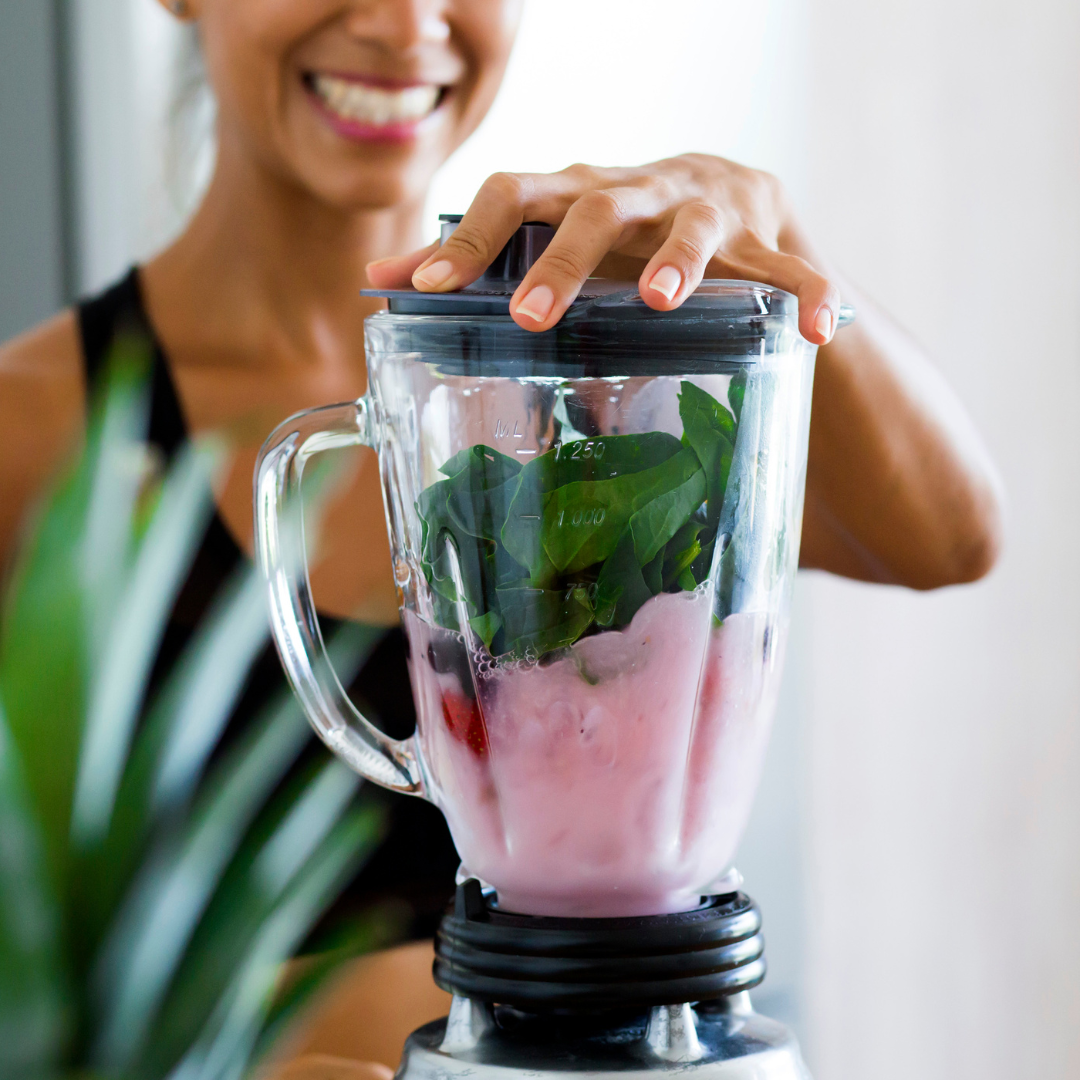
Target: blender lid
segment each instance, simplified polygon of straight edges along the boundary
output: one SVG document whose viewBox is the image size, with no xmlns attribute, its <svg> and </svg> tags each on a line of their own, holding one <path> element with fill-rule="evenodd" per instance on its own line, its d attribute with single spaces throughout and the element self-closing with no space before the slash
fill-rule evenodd
<svg viewBox="0 0 1080 1080">
<path fill-rule="evenodd" d="M 725 323 L 758 324 L 760 320 L 796 318 L 798 299 L 788 292 L 757 282 L 707 279 L 675 311 L 659 312 L 647 306 L 640 296 L 636 282 L 589 278 L 564 316 L 562 323 L 591 320 L 648 322 L 663 321 L 671 331 L 674 323 Z M 509 301 L 524 277 L 555 236 L 555 228 L 543 222 L 527 222 L 520 227 L 481 277 L 461 290 L 441 293 L 423 293 L 411 288 L 395 290 L 363 289 L 362 296 L 387 298 L 391 314 L 410 315 L 509 316 Z M 461 220 L 461 215 L 442 214 L 441 242 L 445 243 Z M 851 317 L 843 310 L 839 322 L 843 326 Z"/>
</svg>

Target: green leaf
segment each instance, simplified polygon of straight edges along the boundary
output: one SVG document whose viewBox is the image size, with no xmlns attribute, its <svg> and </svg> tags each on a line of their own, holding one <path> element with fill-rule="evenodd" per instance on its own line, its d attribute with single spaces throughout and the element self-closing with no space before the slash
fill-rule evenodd
<svg viewBox="0 0 1080 1080">
<path fill-rule="evenodd" d="M 663 567 L 663 580 L 665 590 L 679 582 L 681 588 L 686 588 L 685 581 L 695 581 L 690 590 L 697 588 L 696 580 L 690 569 L 702 552 L 699 536 L 705 527 L 704 523 L 693 518 L 684 525 L 666 546 Z"/>
<path fill-rule="evenodd" d="M 257 1063 L 270 1052 L 278 1040 L 286 1036 L 292 1024 L 303 1012 L 305 1008 L 348 961 L 375 950 L 385 948 L 403 939 L 407 932 L 412 910 L 406 903 L 393 901 L 378 905 L 349 920 L 330 941 L 320 942 L 317 952 L 307 953 L 289 965 L 289 979 L 284 988 L 277 991 L 251 1058 Z"/>
<path fill-rule="evenodd" d="M 655 559 L 669 541 L 687 524 L 694 513 L 704 502 L 706 493 L 706 480 L 704 471 L 699 468 L 684 483 L 650 501 L 630 518 L 629 526 L 633 537 L 635 554 L 638 560 L 643 566 Z"/>
<path fill-rule="evenodd" d="M 688 380 L 683 380 L 680 385 L 679 409 L 685 432 L 693 439 L 696 432 L 703 430 L 716 430 L 730 442 L 734 441 L 736 429 L 735 419 L 728 410 L 707 392 Z"/>
<path fill-rule="evenodd" d="M 570 483 L 555 490 L 546 501 L 542 525 L 542 535 L 545 552 L 557 570 L 570 573 L 603 561 L 610 556 L 634 513 L 654 499 L 678 488 L 701 469 L 693 450 L 682 448 L 677 453 L 661 464 L 641 472 L 603 481 Z"/>
<path fill-rule="evenodd" d="M 333 827 L 308 837 L 302 859 L 292 859 L 287 878 L 277 871 L 265 853 L 281 847 L 281 838 L 298 831 L 296 811 L 288 813 L 267 840 L 241 853 L 201 924 L 154 1026 L 153 1042 L 147 1042 L 132 1069 L 134 1075 L 175 1080 L 238 1075 L 237 1066 L 250 1056 L 270 1007 L 284 961 L 294 952 L 344 884 L 368 856 L 383 833 L 383 815 L 376 807 L 349 810 Z M 340 772 L 345 766 L 332 762 L 325 769 Z M 302 807 L 308 787 L 292 805 Z"/>
<path fill-rule="evenodd" d="M 586 586 L 573 586 L 563 590 L 543 590 L 526 586 L 499 590 L 498 595 L 508 650 L 518 656 L 539 656 L 548 651 L 568 646 L 578 639 L 593 622 L 593 611 Z"/>
<path fill-rule="evenodd" d="M 38 821 L 53 884 L 59 892 L 67 879 L 71 808 L 82 728 L 87 654 L 85 601 L 78 558 L 78 541 L 83 532 L 91 469 L 85 460 L 52 496 L 18 559 L 5 601 L 0 639 L 0 690 L 12 740 L 22 761 L 30 806 Z"/>
<path fill-rule="evenodd" d="M 614 551 L 604 564 L 597 579 L 596 600 L 596 620 L 601 625 L 621 628 L 630 622 L 637 611 L 653 594 L 644 578 L 641 566 L 634 553 L 633 536 L 628 528 L 621 538 Z"/>
<path fill-rule="evenodd" d="M 663 585 L 662 569 L 663 561 L 663 550 L 656 555 L 652 561 L 642 567 L 642 577 L 652 596 L 656 596 L 662 591 Z"/>
<path fill-rule="evenodd" d="M 143 865 L 108 937 L 94 978 L 95 996 L 104 1010 L 94 1057 L 121 1072 L 144 1038 L 197 924 L 252 821 L 311 735 L 288 698 L 263 723 L 252 730 L 217 768 L 183 834 L 166 841 Z"/>
<path fill-rule="evenodd" d="M 18 753 L 0 711 L 0 1075 L 11 1080 L 35 1080 L 58 1066 L 65 1042 L 65 975 L 59 954 L 59 913 L 49 880 L 43 843 L 32 810 Z"/>
<path fill-rule="evenodd" d="M 745 367 L 731 378 L 728 389 L 728 400 L 737 424 L 741 418 L 741 415 L 747 381 L 747 375 Z"/>
<path fill-rule="evenodd" d="M 4 603 L 0 645 L 0 685 L 12 737 L 23 759 L 29 793 L 40 819 L 52 877 L 61 890 L 67 874 L 71 806 L 82 734 L 87 674 L 93 667 L 99 643 L 107 638 L 107 616 L 116 602 L 118 576 L 126 570 L 132 539 L 132 513 L 143 454 L 138 438 L 145 422 L 149 392 L 137 381 L 148 354 L 128 340 L 107 364 L 105 380 L 94 391 L 84 450 L 32 517 L 32 529 L 21 547 Z"/>
<path fill-rule="evenodd" d="M 522 467 L 516 460 L 484 444 L 476 444 L 461 451 L 442 465 L 439 471 L 449 478 L 465 477 L 471 490 L 484 490 L 498 486 L 517 475 Z"/>
<path fill-rule="evenodd" d="M 684 439 L 693 449 L 705 472 L 707 481 L 708 521 L 714 525 L 719 520 L 733 454 L 736 424 L 731 414 L 709 394 L 685 379 L 681 384 L 679 399 L 680 415 L 684 425 Z"/>
<path fill-rule="evenodd" d="M 106 648 L 98 660 L 91 689 L 76 786 L 72 824 L 73 837 L 80 846 L 101 839 L 107 828 L 145 691 L 168 617 L 213 509 L 210 483 L 223 454 L 219 444 L 209 442 L 183 449 L 166 482 L 159 507 L 141 545 L 117 611 Z"/>
<path fill-rule="evenodd" d="M 107 639 L 137 538 L 140 494 L 154 460 L 144 440 L 149 413 L 150 399 L 148 376 L 152 360 L 152 346 L 144 334 L 120 334 L 108 359 L 102 384 L 92 394 L 94 404 L 89 436 L 91 443 L 87 461 L 92 471 L 86 516 L 79 542 L 89 641 L 92 649 Z"/>
<path fill-rule="evenodd" d="M 550 584 L 557 571 L 545 551 L 543 524 L 548 494 L 572 484 L 604 482 L 639 474 L 656 467 L 678 454 L 683 449 L 678 440 L 666 433 L 655 432 L 637 435 L 606 436 L 565 443 L 530 461 L 521 471 L 517 490 L 509 506 L 501 537 L 508 552 L 528 573 L 533 584 L 540 587 Z"/>
<path fill-rule="evenodd" d="M 503 625 L 503 619 L 497 611 L 490 611 L 482 615 L 470 618 L 469 623 L 473 630 L 483 642 L 486 648 L 490 650 L 495 635 Z"/>
</svg>

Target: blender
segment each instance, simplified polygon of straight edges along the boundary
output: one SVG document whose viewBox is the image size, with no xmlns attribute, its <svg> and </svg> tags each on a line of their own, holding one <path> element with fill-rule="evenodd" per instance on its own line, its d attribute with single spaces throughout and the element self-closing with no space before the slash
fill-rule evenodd
<svg viewBox="0 0 1080 1080">
<path fill-rule="evenodd" d="M 591 278 L 558 325 L 542 334 L 519 329 L 509 316 L 509 298 L 555 232 L 545 224 L 525 224 L 479 281 L 455 293 L 380 292 L 389 306 L 365 323 L 369 392 L 358 401 L 311 410 L 285 421 L 265 444 L 256 471 L 257 552 L 268 583 L 273 634 L 287 675 L 321 739 L 360 774 L 390 789 L 429 799 L 443 811 L 462 861 L 456 898 L 437 935 L 434 981 L 454 995 L 450 1016 L 411 1035 L 398 1074 L 404 1078 L 704 1069 L 726 1077 L 808 1076 L 791 1032 L 753 1011 L 747 992 L 765 977 L 760 915 L 730 868 L 761 771 L 779 686 L 799 544 L 815 348 L 798 334 L 796 297 L 760 283 L 706 280 L 675 312 L 655 312 L 629 283 Z M 376 448 L 417 716 L 415 735 L 391 740 L 356 709 L 335 677 L 323 644 L 307 577 L 300 484 L 307 463 L 318 453 L 355 444 Z M 460 219 L 444 215 L 444 241 Z"/>
</svg>

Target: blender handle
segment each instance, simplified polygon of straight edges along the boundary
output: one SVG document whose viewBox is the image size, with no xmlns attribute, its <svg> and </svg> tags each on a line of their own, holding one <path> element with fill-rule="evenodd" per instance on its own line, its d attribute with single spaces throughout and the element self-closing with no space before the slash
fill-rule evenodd
<svg viewBox="0 0 1080 1080">
<path fill-rule="evenodd" d="M 288 419 L 273 432 L 261 450 L 255 472 L 256 557 L 268 586 L 271 630 L 283 667 L 308 719 L 323 742 L 360 775 L 393 791 L 423 795 L 414 737 L 401 741 L 390 739 L 361 714 L 348 697 L 334 671 L 326 651 L 311 592 L 307 561 L 300 487 L 305 466 L 312 456 L 330 450 L 358 446 L 374 447 L 371 429 L 371 407 L 367 397 L 357 401 L 307 410 Z"/>
</svg>

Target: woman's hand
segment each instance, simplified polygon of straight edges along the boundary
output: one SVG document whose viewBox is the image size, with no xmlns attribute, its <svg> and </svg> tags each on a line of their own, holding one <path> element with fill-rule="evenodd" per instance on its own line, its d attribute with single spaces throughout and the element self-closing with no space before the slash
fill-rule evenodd
<svg viewBox="0 0 1080 1080">
<path fill-rule="evenodd" d="M 868 300 L 855 296 L 859 321 L 834 341 L 840 298 L 837 282 L 805 238 L 776 179 L 717 157 L 687 155 L 632 169 L 605 169 L 576 165 L 552 175 L 498 173 L 488 179 L 447 244 L 370 264 L 367 273 L 375 287 L 448 291 L 476 280 L 522 222 L 540 220 L 557 226 L 557 235 L 514 294 L 509 310 L 520 327 L 541 332 L 555 325 L 594 270 L 607 277 L 638 277 L 642 299 L 657 311 L 677 308 L 705 276 L 757 280 L 797 294 L 801 334 L 820 348 L 816 368 L 801 564 L 856 578 L 927 588 L 977 579 L 992 567 L 1001 543 L 1002 495 L 993 464 L 958 400 L 918 346 L 895 328 Z"/>
<path fill-rule="evenodd" d="M 558 228 L 555 237 L 511 298 L 510 312 L 518 326 L 539 332 L 553 327 L 572 303 L 587 278 L 599 269 L 603 277 L 636 275 L 644 303 L 660 311 L 676 309 L 706 276 L 756 280 L 798 295 L 801 333 L 818 346 L 832 339 L 841 302 L 838 288 L 809 264 L 784 248 L 790 213 L 781 185 L 769 175 L 717 157 L 689 154 L 637 168 L 599 168 L 577 164 L 555 174 L 495 173 L 484 184 L 448 242 L 368 265 L 368 276 L 376 288 L 399 288 L 411 283 L 420 291 L 441 292 L 459 289 L 479 277 L 522 223 L 541 220 Z"/>
</svg>

